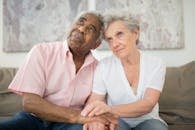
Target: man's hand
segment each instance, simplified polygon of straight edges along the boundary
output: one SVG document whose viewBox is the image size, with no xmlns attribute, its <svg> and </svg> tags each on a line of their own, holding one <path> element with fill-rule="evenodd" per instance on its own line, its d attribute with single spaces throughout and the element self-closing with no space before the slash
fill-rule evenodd
<svg viewBox="0 0 195 130">
<path fill-rule="evenodd" d="M 91 123 L 87 123 L 83 125 L 83 130 L 108 130 L 107 126 L 105 124 L 98 122 L 89 122 Z"/>
<path fill-rule="evenodd" d="M 96 100 L 98 101 L 91 102 L 90 104 L 86 105 L 86 107 L 82 110 L 81 115 L 83 116 L 87 116 L 91 117 L 100 115 L 106 113 L 111 113 L 111 107 L 106 104 L 104 103 L 106 102 L 100 101 Z"/>
<path fill-rule="evenodd" d="M 83 125 L 83 130 L 116 130 L 114 129 L 118 126 L 117 125 L 113 124 L 106 125 L 99 122 L 90 122 L 92 123 L 87 123 Z"/>
<path fill-rule="evenodd" d="M 80 115 L 79 117 L 74 117 L 78 119 L 77 122 L 77 123 L 81 124 L 85 124 L 91 122 L 99 122 L 106 125 L 112 124 L 117 125 L 118 123 L 118 116 L 110 113 L 106 113 L 98 116 L 90 117 L 85 117 Z"/>
</svg>

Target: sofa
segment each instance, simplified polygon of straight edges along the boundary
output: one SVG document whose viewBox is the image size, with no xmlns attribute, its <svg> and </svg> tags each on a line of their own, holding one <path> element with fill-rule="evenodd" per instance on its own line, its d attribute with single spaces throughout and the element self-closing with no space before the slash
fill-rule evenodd
<svg viewBox="0 0 195 130">
<path fill-rule="evenodd" d="M 160 97 L 159 103 L 160 111 L 160 115 L 169 125 L 169 130 L 195 130 L 195 61 L 186 64 L 179 67 L 167 67 L 166 72 L 165 81 L 163 91 Z"/>
<path fill-rule="evenodd" d="M 186 64 L 182 66 L 176 67 L 167 67 L 164 87 L 163 91 L 160 97 L 159 103 L 160 111 L 160 116 L 167 122 L 169 126 L 169 130 L 195 130 L 195 61 Z M 17 112 L 22 110 L 22 104 L 21 97 L 13 93 L 8 91 L 7 88 L 9 84 L 12 80 L 17 70 L 14 68 L 0 68 L 0 121 L 10 117 L 11 116 Z"/>
</svg>

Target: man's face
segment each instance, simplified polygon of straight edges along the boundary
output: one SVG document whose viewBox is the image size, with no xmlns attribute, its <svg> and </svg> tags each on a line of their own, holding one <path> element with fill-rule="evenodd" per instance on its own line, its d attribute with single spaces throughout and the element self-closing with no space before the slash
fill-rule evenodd
<svg viewBox="0 0 195 130">
<path fill-rule="evenodd" d="M 97 16 L 94 15 L 89 13 L 85 13 L 87 14 L 82 15 L 75 23 L 72 28 L 72 29 L 69 34 L 67 39 L 68 41 L 69 46 L 72 52 L 73 51 L 75 53 L 84 53 L 82 54 L 88 53 L 90 49 L 95 48 L 97 43 L 97 40 L 99 37 L 100 36 L 101 24 Z"/>
</svg>

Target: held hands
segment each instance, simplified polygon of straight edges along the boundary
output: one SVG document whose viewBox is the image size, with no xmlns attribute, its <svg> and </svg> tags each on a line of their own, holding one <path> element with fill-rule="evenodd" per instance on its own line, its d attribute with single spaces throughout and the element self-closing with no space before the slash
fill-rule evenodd
<svg viewBox="0 0 195 130">
<path fill-rule="evenodd" d="M 83 130 L 115 130 L 116 126 L 117 125 L 112 124 L 108 125 L 104 125 L 103 123 L 97 122 L 90 122 L 92 123 L 87 123 L 83 125 Z"/>
<path fill-rule="evenodd" d="M 96 121 L 85 123 L 83 126 L 83 130 L 114 130 L 116 127 L 118 123 L 118 116 L 115 115 L 111 113 L 111 107 L 104 103 L 105 102 L 99 101 L 95 101 L 91 103 L 86 106 L 81 113 L 82 116 L 87 117 L 96 118 L 100 118 L 107 121 L 106 123 L 101 121 Z"/>
<path fill-rule="evenodd" d="M 111 113 L 111 107 L 104 103 L 105 102 L 99 101 L 95 101 L 89 104 L 82 110 L 81 115 L 83 116 L 87 116 L 91 117 L 100 115 L 106 113 Z"/>
<path fill-rule="evenodd" d="M 114 115 L 110 113 L 106 113 L 98 116 L 90 117 L 89 118 L 93 119 L 90 121 L 86 122 L 83 126 L 83 130 L 115 130 L 116 126 L 117 128 L 118 122 L 118 116 Z"/>
</svg>

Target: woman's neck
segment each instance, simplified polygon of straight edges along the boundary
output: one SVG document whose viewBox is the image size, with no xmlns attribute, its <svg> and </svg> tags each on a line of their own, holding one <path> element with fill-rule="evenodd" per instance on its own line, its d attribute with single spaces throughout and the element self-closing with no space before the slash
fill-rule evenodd
<svg viewBox="0 0 195 130">
<path fill-rule="evenodd" d="M 132 52 L 126 57 L 122 59 L 121 60 L 122 64 L 125 65 L 138 65 L 140 62 L 140 52 L 138 50 L 134 50 L 136 51 Z"/>
</svg>

